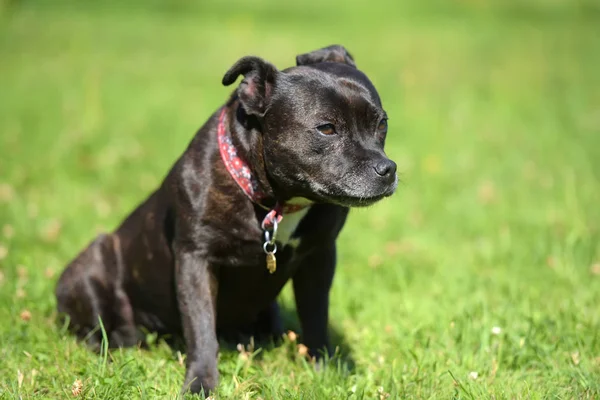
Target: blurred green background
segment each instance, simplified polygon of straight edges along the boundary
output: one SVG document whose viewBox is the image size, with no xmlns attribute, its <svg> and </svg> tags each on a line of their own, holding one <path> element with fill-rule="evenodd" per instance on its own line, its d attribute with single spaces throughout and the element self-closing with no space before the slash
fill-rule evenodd
<svg viewBox="0 0 600 400">
<path fill-rule="evenodd" d="M 65 264 L 99 231 L 110 230 L 158 184 L 197 130 L 230 93 L 219 83 L 223 74 L 240 56 L 256 54 L 284 68 L 294 64 L 295 55 L 335 43 L 345 45 L 377 87 L 391 121 L 386 152 L 398 163 L 402 182 L 396 196 L 373 207 L 353 211 L 339 241 L 340 257 L 331 303 L 332 331 L 343 352 L 339 363 L 318 374 L 299 356 L 294 342 L 258 353 L 223 351 L 218 398 L 600 398 L 600 3 L 596 1 L 541 0 L 351 1 L 108 1 L 101 2 L 4 0 L 0 2 L 0 361 L 0 398 L 62 398 L 77 395 L 88 398 L 174 398 L 183 379 L 182 358 L 159 341 L 149 350 L 129 349 L 98 357 L 77 344 L 55 321 L 54 283 Z M 293 297 L 287 288 L 280 302 L 293 311 Z M 298 326 L 290 311 L 290 329 Z"/>
</svg>

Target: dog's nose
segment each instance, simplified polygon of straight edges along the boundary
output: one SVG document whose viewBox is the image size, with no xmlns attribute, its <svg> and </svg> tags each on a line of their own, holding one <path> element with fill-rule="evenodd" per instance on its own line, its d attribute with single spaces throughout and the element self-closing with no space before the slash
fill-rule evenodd
<svg viewBox="0 0 600 400">
<path fill-rule="evenodd" d="M 384 159 L 384 160 L 378 162 L 374 167 L 375 171 L 379 176 L 383 177 L 387 177 L 392 176 L 396 173 L 397 167 L 396 163 L 393 161 L 388 159 Z"/>
</svg>

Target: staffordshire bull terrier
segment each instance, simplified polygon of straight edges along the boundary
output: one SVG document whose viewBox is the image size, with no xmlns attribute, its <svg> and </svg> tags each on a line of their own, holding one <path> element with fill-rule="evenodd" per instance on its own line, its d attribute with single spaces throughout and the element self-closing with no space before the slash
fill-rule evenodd
<svg viewBox="0 0 600 400">
<path fill-rule="evenodd" d="M 56 294 L 59 313 L 68 316 L 70 329 L 93 344 L 102 341 L 98 327 L 100 318 L 111 347 L 133 346 L 142 340 L 138 327 L 160 334 L 182 335 L 187 349 L 184 391 L 209 393 L 218 383 L 217 357 L 218 335 L 239 332 L 252 335 L 283 335 L 276 299 L 287 280 L 292 279 L 303 342 L 314 356 L 330 351 L 327 332 L 329 295 L 336 263 L 336 239 L 351 207 L 368 206 L 394 193 L 397 186 L 396 164 L 383 153 L 388 121 L 377 91 L 366 75 L 357 69 L 351 55 L 343 47 L 335 45 L 296 57 L 297 66 L 281 71 L 260 57 L 242 57 L 225 74 L 221 83 L 231 86 L 241 74 L 244 78 L 224 106 L 218 109 L 198 132 L 157 189 L 131 213 L 113 233 L 100 235 L 68 265 L 57 283 Z"/>
</svg>

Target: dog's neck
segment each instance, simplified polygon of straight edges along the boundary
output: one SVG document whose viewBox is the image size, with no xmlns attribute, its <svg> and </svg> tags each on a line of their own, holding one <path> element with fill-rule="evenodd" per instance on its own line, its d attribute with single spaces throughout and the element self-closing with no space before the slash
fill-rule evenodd
<svg viewBox="0 0 600 400">
<path fill-rule="evenodd" d="M 290 200 L 290 196 L 281 195 L 269 179 L 265 165 L 263 147 L 263 138 L 260 123 L 254 118 L 247 115 L 235 97 L 222 109 L 219 115 L 218 130 L 220 152 L 224 163 L 229 172 L 248 197 L 255 203 L 266 209 L 277 209 L 282 212 L 288 213 L 298 211 L 308 206 L 310 202 L 299 199 Z"/>
<path fill-rule="evenodd" d="M 232 147 L 229 151 L 235 154 L 224 154 L 221 148 L 221 154 L 224 159 L 235 157 L 236 165 L 225 162 L 230 174 L 234 175 L 233 167 L 248 168 L 244 173 L 252 187 L 247 187 L 237 179 L 236 180 L 252 201 L 269 208 L 274 207 L 278 200 L 275 190 L 268 177 L 265 166 L 262 136 L 258 122 L 246 114 L 237 99 L 233 99 L 232 104 L 228 104 L 222 111 L 219 120 L 219 131 L 222 139 L 228 140 Z"/>
</svg>

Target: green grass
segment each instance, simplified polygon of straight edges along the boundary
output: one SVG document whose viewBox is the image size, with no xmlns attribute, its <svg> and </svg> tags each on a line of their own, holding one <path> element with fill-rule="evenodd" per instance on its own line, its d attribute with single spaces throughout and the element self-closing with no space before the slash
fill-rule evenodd
<svg viewBox="0 0 600 400">
<path fill-rule="evenodd" d="M 157 185 L 197 129 L 226 98 L 230 89 L 219 85 L 223 72 L 246 53 L 263 56 L 282 68 L 293 64 L 295 55 L 333 43 L 344 43 L 378 88 L 391 120 L 387 153 L 398 162 L 402 180 L 397 195 L 369 209 L 353 211 L 339 241 L 339 266 L 332 294 L 331 322 L 345 359 L 353 359 L 353 369 L 340 362 L 318 374 L 297 352 L 295 342 L 249 354 L 229 350 L 221 352 L 219 398 L 360 399 L 409 398 L 552 398 L 561 399 L 600 398 L 600 9 L 596 1 L 498 1 L 361 2 L 321 2 L 313 0 L 291 4 L 266 0 L 193 3 L 181 0 L 118 3 L 2 0 L 0 12 L 0 398 L 70 398 L 73 382 L 80 380 L 85 398 L 175 398 L 185 374 L 180 356 L 160 341 L 147 350 L 130 349 L 97 355 L 83 348 L 55 322 L 54 284 L 62 268 L 98 231 L 111 229 Z M 287 287 L 281 297 L 292 327 L 296 326 L 292 293 Z"/>
</svg>

